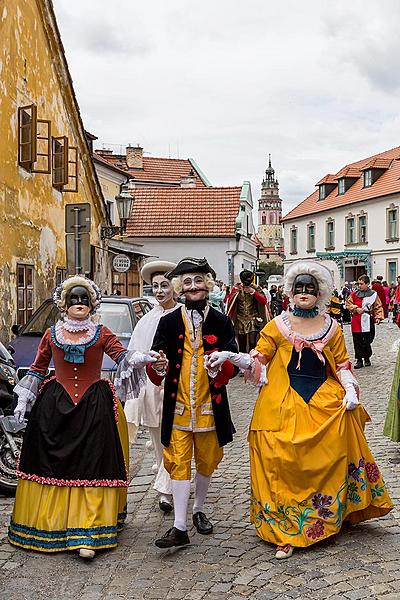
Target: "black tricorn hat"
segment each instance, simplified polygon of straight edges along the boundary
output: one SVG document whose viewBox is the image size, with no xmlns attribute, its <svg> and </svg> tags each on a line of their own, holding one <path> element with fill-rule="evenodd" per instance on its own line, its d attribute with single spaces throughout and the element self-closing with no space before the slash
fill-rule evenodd
<svg viewBox="0 0 400 600">
<path fill-rule="evenodd" d="M 186 257 L 181 259 L 173 270 L 169 272 L 164 275 L 169 279 L 171 279 L 178 276 L 189 273 L 210 273 L 215 280 L 216 276 L 216 273 L 209 264 L 206 258 L 200 258 Z"/>
</svg>

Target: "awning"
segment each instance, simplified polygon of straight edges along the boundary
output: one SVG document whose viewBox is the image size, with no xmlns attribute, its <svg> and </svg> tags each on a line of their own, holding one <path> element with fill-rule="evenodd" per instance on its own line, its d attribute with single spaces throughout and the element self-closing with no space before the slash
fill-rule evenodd
<svg viewBox="0 0 400 600">
<path fill-rule="evenodd" d="M 108 251 L 112 254 L 118 254 L 122 252 L 129 254 L 134 254 L 138 256 L 149 257 L 154 256 L 141 251 L 142 246 L 133 244 L 119 240 L 110 240 L 108 246 Z"/>
</svg>

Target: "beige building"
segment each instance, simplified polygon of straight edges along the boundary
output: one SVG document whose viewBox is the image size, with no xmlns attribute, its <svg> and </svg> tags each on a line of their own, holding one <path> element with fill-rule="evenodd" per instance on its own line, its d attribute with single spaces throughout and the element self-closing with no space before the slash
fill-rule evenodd
<svg viewBox="0 0 400 600">
<path fill-rule="evenodd" d="M 65 276 L 67 267 L 65 237 L 65 208 L 67 204 L 90 203 L 92 219 L 89 236 L 90 262 L 88 272 L 102 288 L 108 284 L 109 270 L 106 248 L 100 237 L 101 224 L 106 221 L 106 209 L 89 150 L 52 6 L 51 0 L 2 0 L 0 17 L 0 237 L 2 241 L 0 252 L 0 326 L 2 340 L 8 340 L 12 323 L 24 324 L 42 301 L 50 296 L 56 283 Z"/>
</svg>

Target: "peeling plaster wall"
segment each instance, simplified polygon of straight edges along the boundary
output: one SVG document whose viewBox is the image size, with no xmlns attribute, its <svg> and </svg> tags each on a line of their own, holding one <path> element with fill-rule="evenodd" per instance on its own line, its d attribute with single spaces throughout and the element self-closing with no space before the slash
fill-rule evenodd
<svg viewBox="0 0 400 600">
<path fill-rule="evenodd" d="M 50 295 L 54 284 L 56 267 L 66 267 L 64 220 L 64 208 L 67 203 L 89 202 L 92 206 L 91 244 L 97 247 L 95 254 L 95 278 L 102 288 L 108 287 L 109 267 L 106 253 L 99 238 L 100 226 L 105 218 L 105 209 L 95 176 L 89 153 L 78 126 L 79 120 L 67 72 L 61 58 L 63 50 L 60 45 L 49 8 L 49 0 L 3 0 L 0 4 L 0 137 L 1 141 L 0 164 L 0 289 L 0 340 L 7 341 L 10 337 L 10 326 L 16 321 L 17 307 L 17 292 L 16 269 L 18 263 L 33 265 L 35 270 L 34 285 L 34 309 Z M 50 119 L 53 136 L 68 136 L 70 145 L 78 146 L 79 164 L 79 193 L 61 193 L 53 188 L 50 174 L 32 174 L 18 166 L 18 107 L 36 103 L 38 119 Z"/>
</svg>

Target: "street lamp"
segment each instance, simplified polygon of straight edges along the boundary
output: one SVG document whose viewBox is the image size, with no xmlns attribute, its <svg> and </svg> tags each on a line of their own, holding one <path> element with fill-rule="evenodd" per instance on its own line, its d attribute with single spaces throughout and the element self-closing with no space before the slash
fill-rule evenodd
<svg viewBox="0 0 400 600">
<path fill-rule="evenodd" d="M 131 213 L 134 200 L 134 198 L 129 190 L 128 184 L 126 183 L 121 186 L 120 194 L 115 197 L 118 213 L 121 225 L 119 226 L 101 226 L 101 240 L 110 239 L 118 235 L 125 233 L 128 219 Z"/>
</svg>

